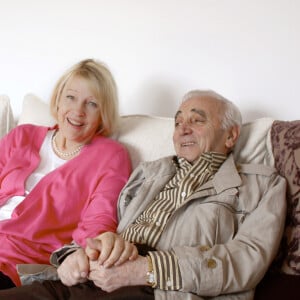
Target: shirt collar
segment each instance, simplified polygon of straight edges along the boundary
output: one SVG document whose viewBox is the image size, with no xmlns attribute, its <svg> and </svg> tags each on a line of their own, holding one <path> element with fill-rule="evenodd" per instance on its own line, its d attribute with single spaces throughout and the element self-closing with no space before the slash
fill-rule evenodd
<svg viewBox="0 0 300 300">
<path fill-rule="evenodd" d="M 182 169 L 190 170 L 192 167 L 196 167 L 203 163 L 203 161 L 209 162 L 210 166 L 210 167 L 213 172 L 216 172 L 226 159 L 227 155 L 217 152 L 206 152 L 202 154 L 201 154 L 197 161 L 193 164 L 184 158 L 182 157 L 176 157 L 175 155 L 174 160 L 173 160 L 177 168 Z"/>
</svg>

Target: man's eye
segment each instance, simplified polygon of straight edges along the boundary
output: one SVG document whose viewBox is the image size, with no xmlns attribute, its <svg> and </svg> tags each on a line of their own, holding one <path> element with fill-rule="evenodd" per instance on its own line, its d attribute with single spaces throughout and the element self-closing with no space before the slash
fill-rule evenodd
<svg viewBox="0 0 300 300">
<path fill-rule="evenodd" d="M 181 122 L 179 121 L 175 121 L 175 127 L 177 127 L 181 125 Z"/>
<path fill-rule="evenodd" d="M 192 123 L 202 123 L 205 121 L 202 119 L 196 118 L 198 119 L 194 119 L 193 118 Z"/>
</svg>

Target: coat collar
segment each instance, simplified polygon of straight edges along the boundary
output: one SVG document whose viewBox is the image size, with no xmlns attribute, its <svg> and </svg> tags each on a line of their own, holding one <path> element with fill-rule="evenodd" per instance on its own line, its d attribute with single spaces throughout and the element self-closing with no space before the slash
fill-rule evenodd
<svg viewBox="0 0 300 300">
<path fill-rule="evenodd" d="M 118 228 L 118 232 L 122 232 L 126 227 L 140 215 L 145 207 L 153 200 L 157 193 L 155 191 L 160 191 L 163 187 L 174 175 L 176 171 L 176 167 L 172 160 L 174 156 L 170 156 L 155 161 L 147 162 L 143 162 L 140 166 L 143 176 L 139 179 L 143 181 L 144 189 L 148 190 L 147 199 L 146 201 L 142 195 L 142 199 L 139 192 L 132 201 L 121 217 Z M 230 154 L 215 175 L 213 179 L 202 185 L 198 191 L 191 195 L 189 201 L 195 198 L 204 197 L 215 194 L 218 194 L 227 189 L 231 188 L 235 188 L 241 185 L 242 181 L 234 162 L 233 156 Z M 122 195 L 118 202 L 123 202 Z"/>
<path fill-rule="evenodd" d="M 230 154 L 226 160 L 224 162 L 216 173 L 212 180 L 206 183 L 211 185 L 212 185 L 216 191 L 217 195 L 218 194 L 229 188 L 239 187 L 242 183 L 241 177 L 240 176 L 232 154 Z M 205 189 L 205 184 L 201 187 Z"/>
<path fill-rule="evenodd" d="M 207 189 L 214 188 L 218 194 L 227 189 L 237 187 L 241 185 L 242 181 L 237 167 L 234 161 L 234 157 L 231 153 L 221 166 L 212 179 L 200 187 L 199 191 Z M 174 156 L 171 156 L 151 162 L 144 162 L 142 166 L 145 178 L 147 180 L 155 179 L 157 173 L 167 177 L 173 177 L 176 171 L 175 163 L 174 165 L 173 160 Z"/>
</svg>

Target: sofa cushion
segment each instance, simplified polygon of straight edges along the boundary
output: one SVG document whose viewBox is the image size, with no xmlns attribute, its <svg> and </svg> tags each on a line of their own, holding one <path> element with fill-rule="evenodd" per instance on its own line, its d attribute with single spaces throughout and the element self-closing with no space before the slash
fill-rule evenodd
<svg viewBox="0 0 300 300">
<path fill-rule="evenodd" d="M 9 97 L 5 95 L 0 95 L 0 138 L 2 137 L 12 129 L 14 125 L 14 121 Z"/>
<path fill-rule="evenodd" d="M 289 274 L 300 275 L 300 120 L 298 121 L 275 121 L 272 127 L 271 133 L 271 137 L 275 161 L 275 166 L 281 175 L 287 179 L 287 210 L 286 225 L 282 245 L 281 254 L 283 261 L 281 270 L 285 273 Z"/>
<path fill-rule="evenodd" d="M 246 163 L 265 164 L 269 166 L 274 166 L 274 160 L 270 135 L 271 129 L 274 119 L 266 117 L 265 118 L 261 118 L 245 123 L 243 123 L 240 136 L 234 149 L 234 156 L 236 160 L 240 163 Z"/>
<path fill-rule="evenodd" d="M 278 254 L 271 267 L 261 282 L 257 286 L 254 300 L 259 300 L 272 299 L 276 300 L 287 299 L 292 300 L 299 299 L 300 289 L 300 210 L 300 121 L 274 121 L 271 131 L 271 138 L 272 148 L 274 155 L 275 165 L 280 175 L 286 178 L 287 182 L 287 212 L 286 223 L 283 237 Z"/>
<path fill-rule="evenodd" d="M 41 100 L 42 99 L 33 94 L 26 94 L 24 97 L 23 102 L 22 109 L 20 117 L 18 121 L 18 125 L 28 123 L 38 125 L 51 126 L 55 124 L 55 120 L 52 116 L 51 117 L 49 104 Z"/>
<path fill-rule="evenodd" d="M 137 166 L 140 161 L 149 161 L 175 154 L 172 141 L 172 138 L 174 126 L 174 118 L 167 118 L 145 115 L 129 115 L 127 116 L 122 116 L 120 122 L 120 126 L 117 139 L 127 147 L 131 158 L 133 169 Z"/>
</svg>

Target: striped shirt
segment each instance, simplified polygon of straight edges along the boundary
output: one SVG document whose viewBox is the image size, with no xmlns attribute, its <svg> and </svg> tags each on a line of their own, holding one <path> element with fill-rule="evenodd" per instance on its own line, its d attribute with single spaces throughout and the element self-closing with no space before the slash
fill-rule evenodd
<svg viewBox="0 0 300 300">
<path fill-rule="evenodd" d="M 192 194 L 202 185 L 212 178 L 226 158 L 226 156 L 215 152 L 203 153 L 193 165 L 183 158 L 174 158 L 174 162 L 176 166 L 176 173 L 140 216 L 136 220 L 133 224 L 128 227 L 122 234 L 125 239 L 135 243 L 146 244 L 154 248 L 157 244 L 170 216 L 185 203 L 186 199 Z M 165 290 L 180 290 L 182 283 L 181 276 L 176 256 L 172 250 L 168 251 L 159 251 L 149 252 L 152 261 L 156 282 L 155 287 Z"/>
</svg>

